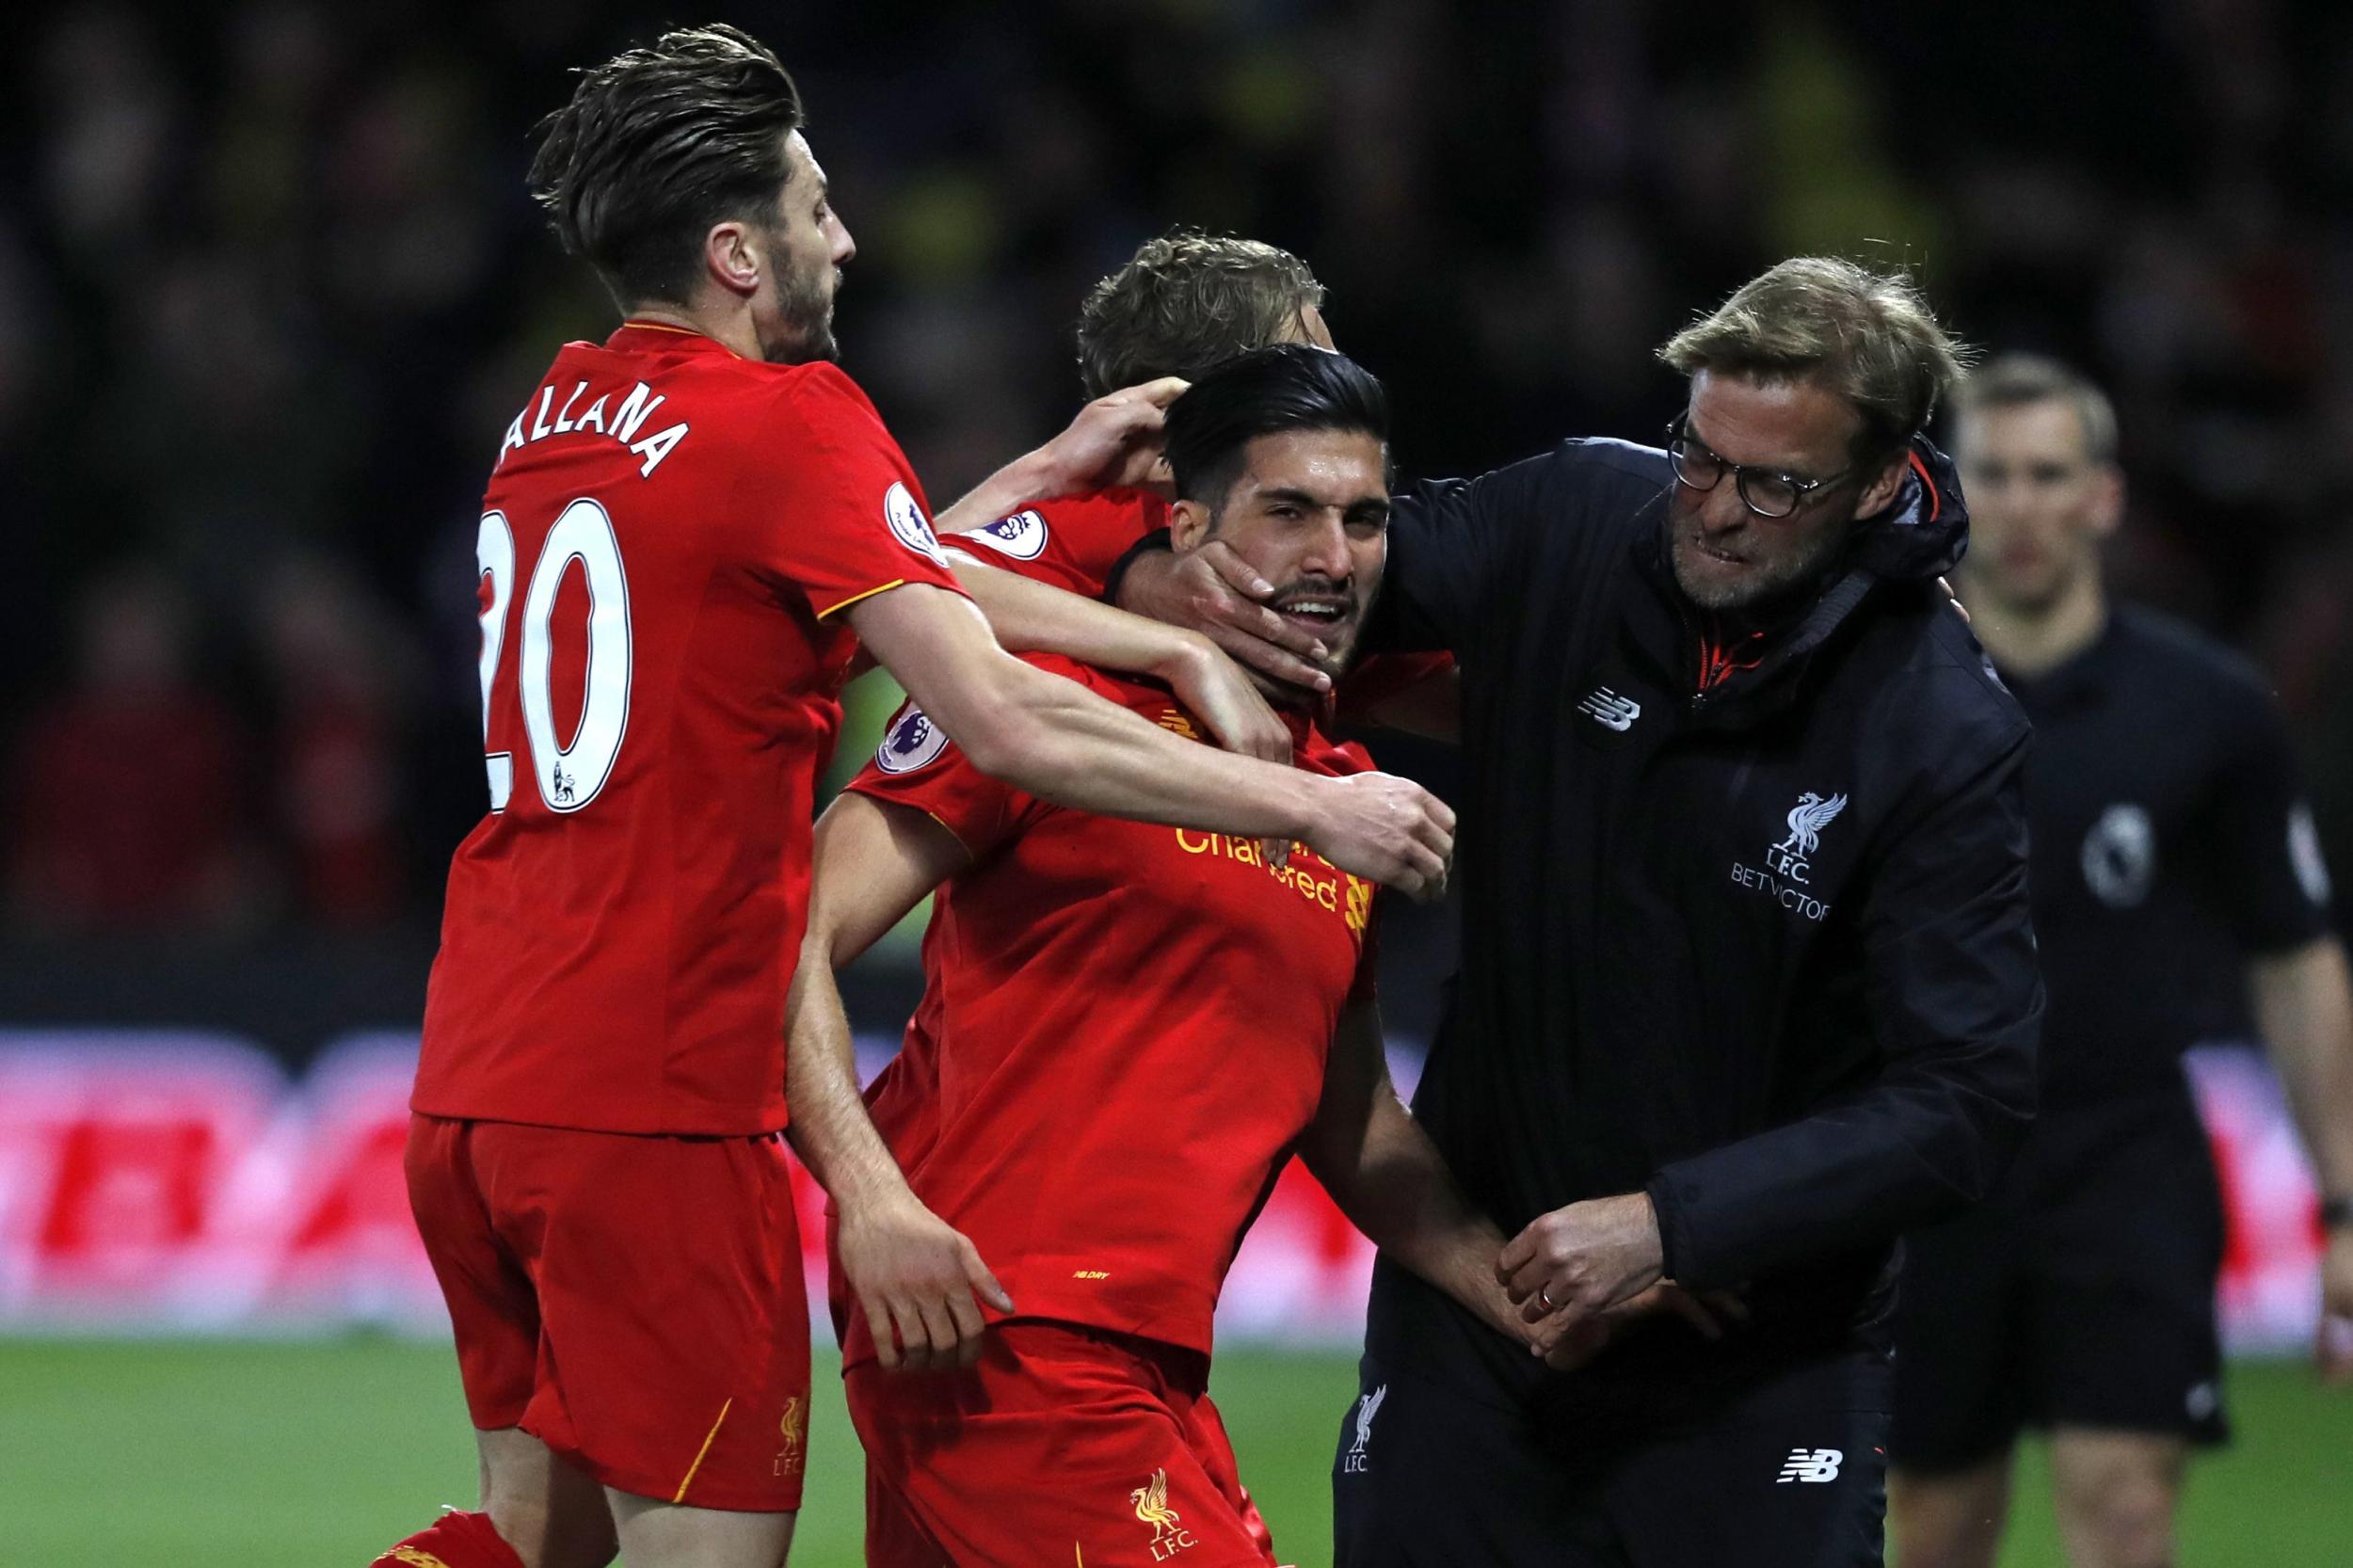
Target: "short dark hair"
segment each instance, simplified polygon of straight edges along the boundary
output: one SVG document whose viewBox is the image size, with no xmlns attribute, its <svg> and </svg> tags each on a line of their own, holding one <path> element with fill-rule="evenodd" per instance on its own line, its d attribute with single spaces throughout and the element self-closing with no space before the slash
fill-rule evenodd
<svg viewBox="0 0 2353 1568">
<path fill-rule="evenodd" d="M 1388 399 L 1381 380 L 1346 356 L 1305 344 L 1285 343 L 1246 352 L 1208 372 L 1170 406 L 1164 426 L 1164 447 L 1179 498 L 1206 504 L 1215 517 L 1242 471 L 1248 443 L 1257 437 L 1295 430 L 1363 432 L 1384 443 L 1385 484 L 1387 479 Z"/>
<path fill-rule="evenodd" d="M 803 104 L 793 82 L 772 51 L 731 25 L 716 24 L 667 31 L 649 47 L 630 50 L 582 72 L 571 100 L 541 121 L 529 183 L 567 251 L 588 260 L 625 309 L 646 298 L 686 304 L 699 272 L 700 245 L 712 225 L 733 217 L 773 222 L 791 170 L 785 160 L 785 137 L 804 124 Z"/>
<path fill-rule="evenodd" d="M 1962 420 L 1993 408 L 2011 408 L 2049 402 L 2064 402 L 2075 411 L 2084 438 L 2085 455 L 2094 466 L 2106 467 L 2116 463 L 2119 450 L 2118 420 L 2111 399 L 2085 375 L 2061 361 L 2040 355 L 2009 352 L 1970 373 L 1961 383 L 1955 397 L 1955 412 Z"/>
<path fill-rule="evenodd" d="M 1169 376 L 1194 379 L 1238 353 L 1275 342 L 1286 330 L 1296 330 L 1305 310 L 1321 306 L 1326 292 L 1302 259 L 1263 242 L 1180 229 L 1145 242 L 1127 263 L 1096 284 L 1082 303 L 1077 334 L 1079 365 L 1087 397 L 1096 398 L 1124 387 Z"/>
</svg>

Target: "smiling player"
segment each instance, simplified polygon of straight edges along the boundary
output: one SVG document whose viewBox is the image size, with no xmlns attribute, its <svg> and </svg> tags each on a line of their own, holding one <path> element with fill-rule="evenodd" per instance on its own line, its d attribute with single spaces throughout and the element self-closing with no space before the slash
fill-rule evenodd
<svg viewBox="0 0 2353 1568">
<path fill-rule="evenodd" d="M 1358 1225 L 1393 1257 L 1527 1344 L 1491 1270 L 1503 1237 L 1467 1206 L 1388 1085 L 1372 991 L 1372 887 L 1304 848 L 1278 863 L 1246 838 L 1140 825 L 1058 808 L 988 777 L 911 710 L 818 827 L 818 872 L 792 1011 L 794 1141 L 839 1205 L 837 1276 L 850 1405 L 869 1459 L 870 1564 L 1117 1562 L 1182 1551 L 1185 1568 L 1237 1568 L 1272 1560 L 1207 1390 L 1213 1307 L 1242 1232 L 1294 1148 Z M 1297 344 L 1258 350 L 1209 374 L 1172 407 L 1166 430 L 1179 551 L 1220 538 L 1273 584 L 1279 611 L 1344 657 L 1381 581 L 1388 508 L 1385 394 L 1376 379 L 1341 357 Z M 924 948 L 927 990 L 900 1055 L 860 1105 L 833 968 L 854 957 L 935 888 L 940 895 Z M 1304 700 L 1284 709 L 1303 771 L 1346 776 L 1370 765 L 1361 749 L 1330 742 Z M 1170 731 L 1195 734 L 1193 718 L 1166 690 L 1071 666 L 1073 676 Z"/>
</svg>

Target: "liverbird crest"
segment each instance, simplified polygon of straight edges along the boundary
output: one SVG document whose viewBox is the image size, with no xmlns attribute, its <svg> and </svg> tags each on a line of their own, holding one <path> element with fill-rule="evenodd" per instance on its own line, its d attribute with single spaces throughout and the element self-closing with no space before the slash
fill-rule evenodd
<svg viewBox="0 0 2353 1568">
<path fill-rule="evenodd" d="M 1386 1385 L 1383 1384 L 1364 1396 L 1355 1416 L 1354 1451 L 1362 1453 L 1369 1445 L 1373 1421 L 1386 1396 Z"/>
<path fill-rule="evenodd" d="M 1784 852 L 1793 852 L 1800 856 L 1810 856 L 1817 848 L 1819 832 L 1843 810 L 1849 799 L 1843 792 L 1826 798 L 1809 790 L 1801 795 L 1799 804 L 1787 813 L 1785 820 L 1790 835 L 1774 848 Z"/>
<path fill-rule="evenodd" d="M 1165 1468 L 1159 1468 L 1145 1485 L 1133 1490 L 1129 1496 L 1138 1519 L 1154 1527 L 1153 1544 L 1160 1543 L 1179 1521 L 1179 1513 L 1168 1505 L 1168 1483 Z"/>
</svg>

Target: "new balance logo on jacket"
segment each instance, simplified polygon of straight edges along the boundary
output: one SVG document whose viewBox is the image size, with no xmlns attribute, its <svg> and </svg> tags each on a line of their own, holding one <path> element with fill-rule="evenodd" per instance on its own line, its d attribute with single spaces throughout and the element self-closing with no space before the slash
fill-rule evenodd
<svg viewBox="0 0 2353 1568">
<path fill-rule="evenodd" d="M 1641 713 L 1641 703 L 1617 694 L 1606 686 L 1596 688 L 1579 702 L 1577 710 L 1614 732 L 1625 733 Z"/>
<path fill-rule="evenodd" d="M 1843 1450 L 1829 1448 L 1809 1449 L 1799 1448 L 1793 1450 L 1777 1478 L 1777 1483 L 1826 1483 L 1837 1479 L 1844 1457 Z"/>
</svg>

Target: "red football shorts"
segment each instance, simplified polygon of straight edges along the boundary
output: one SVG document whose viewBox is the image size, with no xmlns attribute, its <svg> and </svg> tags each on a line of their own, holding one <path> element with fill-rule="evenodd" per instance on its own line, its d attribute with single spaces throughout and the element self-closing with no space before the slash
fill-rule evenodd
<svg viewBox="0 0 2353 1568">
<path fill-rule="evenodd" d="M 607 1486 L 661 1501 L 744 1512 L 794 1512 L 801 1502 L 808 1415 L 809 1327 L 795 1215 L 781 1139 L 622 1135 L 413 1115 L 404 1163 L 413 1212 L 451 1315 L 472 1422 L 482 1431 L 520 1426 Z"/>
<path fill-rule="evenodd" d="M 868 1457 L 868 1568 L 1025 1568 L 1166 1562 L 1173 1568 L 1267 1568 L 1275 1561 L 1267 1528 L 1241 1483 L 1229 1440 L 1207 1391 L 1208 1357 L 1176 1347 L 1069 1324 L 1016 1320 L 989 1327 L 981 1361 L 970 1370 L 891 1373 L 870 1361 L 849 1368 L 845 1379 L 850 1413 Z"/>
</svg>

